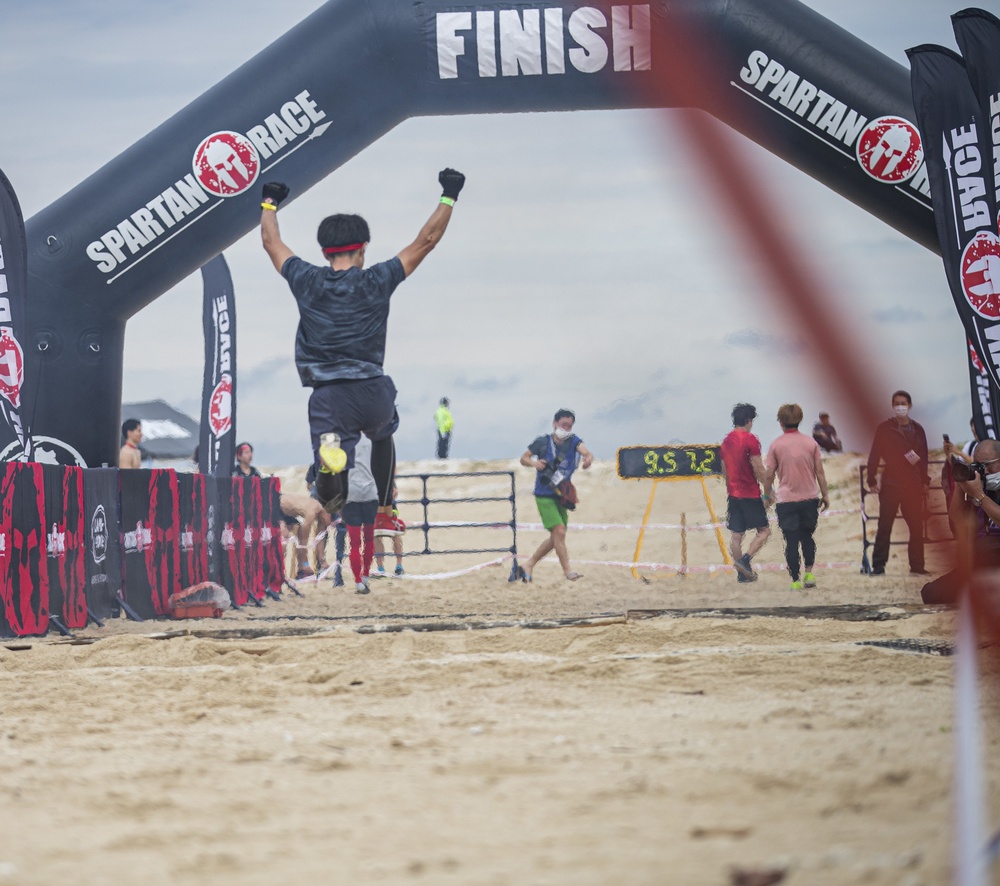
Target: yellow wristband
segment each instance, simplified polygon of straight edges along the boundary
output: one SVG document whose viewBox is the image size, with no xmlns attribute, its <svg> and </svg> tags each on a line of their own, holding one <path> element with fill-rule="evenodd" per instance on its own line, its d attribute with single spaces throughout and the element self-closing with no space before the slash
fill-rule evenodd
<svg viewBox="0 0 1000 886">
<path fill-rule="evenodd" d="M 446 196 L 442 196 L 440 199 L 440 203 L 453 207 L 455 204 L 455 200 Z"/>
<path fill-rule="evenodd" d="M 262 202 L 260 207 L 264 210 L 268 210 L 275 211 L 277 210 L 277 206 L 266 202 Z"/>
</svg>

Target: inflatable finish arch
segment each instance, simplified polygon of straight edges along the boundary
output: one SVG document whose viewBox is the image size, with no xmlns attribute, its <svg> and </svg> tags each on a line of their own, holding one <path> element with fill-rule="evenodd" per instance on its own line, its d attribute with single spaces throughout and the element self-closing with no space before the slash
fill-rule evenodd
<svg viewBox="0 0 1000 886">
<path fill-rule="evenodd" d="M 330 0 L 314 14 L 28 222 L 29 296 L 25 359 L 38 395 L 32 435 L 61 441 L 87 464 L 116 463 L 125 321 L 258 225 L 260 182 L 286 180 L 294 196 L 304 191 L 410 116 L 645 107 L 660 103 L 652 84 L 665 68 L 650 32 L 687 24 L 712 37 L 712 93 L 727 99 L 705 109 L 929 249 L 937 249 L 928 185 L 913 114 L 907 70 L 794 0 L 518 0 L 433 3 L 426 0 Z"/>
</svg>

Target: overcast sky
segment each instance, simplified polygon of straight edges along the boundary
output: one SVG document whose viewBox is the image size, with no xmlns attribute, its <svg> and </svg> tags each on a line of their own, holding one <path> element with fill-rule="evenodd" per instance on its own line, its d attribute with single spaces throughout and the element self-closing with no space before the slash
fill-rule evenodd
<svg viewBox="0 0 1000 886">
<path fill-rule="evenodd" d="M 434 451 L 433 413 L 439 397 L 449 396 L 456 421 L 452 455 L 477 459 L 517 457 L 562 406 L 576 410 L 578 432 L 598 458 L 611 459 L 619 445 L 717 441 L 727 432 L 732 404 L 750 400 L 762 415 L 755 427 L 765 445 L 778 432 L 773 416 L 782 402 L 799 401 L 810 424 L 820 409 L 847 421 L 828 371 L 814 363 L 803 333 L 774 312 L 758 268 L 722 230 L 723 209 L 712 204 L 681 143 L 670 111 L 611 111 L 414 119 L 401 124 L 281 212 L 285 241 L 304 255 L 312 255 L 316 224 L 331 211 L 365 214 L 373 230 L 369 260 L 387 259 L 412 240 L 438 197 L 437 170 L 448 165 L 466 172 L 468 181 L 445 241 L 393 298 L 386 365 L 399 391 L 399 458 L 431 458 Z M 318 0 L 170 0 L 49 0 L 2 4 L 0 167 L 15 186 L 26 219 L 44 208 L 322 5 Z M 965 440 L 970 410 L 964 339 L 939 258 L 768 153 L 745 141 L 751 160 L 798 228 L 860 346 L 873 349 L 884 376 L 871 381 L 886 403 L 895 387 L 907 388 L 934 446 L 944 431 Z M 253 441 L 260 465 L 305 463 L 309 457 L 306 400 L 291 359 L 298 313 L 284 283 L 273 271 L 254 232 L 225 251 L 237 296 L 239 385 L 238 438 Z M 127 327 L 123 399 L 162 399 L 198 418 L 202 377 L 201 280 L 196 274 L 131 319 Z M 948 15 L 958 9 L 936 0 L 807 0 L 807 4 L 903 65 L 906 47 L 930 41 L 954 47 Z M 847 446 L 866 450 L 869 441 L 845 426 Z"/>
</svg>

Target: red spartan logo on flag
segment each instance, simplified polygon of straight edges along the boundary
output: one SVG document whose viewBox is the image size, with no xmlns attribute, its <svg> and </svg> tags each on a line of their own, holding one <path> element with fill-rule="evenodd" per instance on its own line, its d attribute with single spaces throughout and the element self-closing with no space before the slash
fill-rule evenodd
<svg viewBox="0 0 1000 886">
<path fill-rule="evenodd" d="M 892 184 L 903 182 L 913 176 L 923 161 L 923 152 L 919 132 L 913 124 L 903 118 L 887 115 L 871 121 L 862 132 L 856 146 L 857 160 L 866 173 L 880 181 Z"/>
<path fill-rule="evenodd" d="M 250 141 L 238 133 L 223 131 L 210 135 L 198 146 L 193 158 L 193 171 L 200 184 L 211 194 L 222 197 L 229 197 L 243 192 L 255 182 L 260 170 L 260 161 L 256 150 Z"/>
<path fill-rule="evenodd" d="M 977 353 L 973 345 L 970 340 L 968 343 L 970 361 L 974 367 L 979 373 L 981 375 L 985 375 L 986 371 L 984 366 Z"/>
<path fill-rule="evenodd" d="M 16 409 L 20 409 L 20 391 L 23 381 L 23 354 L 20 346 L 9 327 L 0 327 L 0 396 L 7 400 Z"/>
<path fill-rule="evenodd" d="M 213 391 L 210 402 L 209 415 L 209 421 L 214 436 L 218 438 L 228 432 L 232 425 L 232 379 L 228 373 L 224 373 Z"/>
<path fill-rule="evenodd" d="M 972 309 L 980 316 L 989 320 L 1000 319 L 1000 238 L 988 231 L 979 231 L 964 249 L 961 260 L 961 281 L 964 294 Z"/>
</svg>

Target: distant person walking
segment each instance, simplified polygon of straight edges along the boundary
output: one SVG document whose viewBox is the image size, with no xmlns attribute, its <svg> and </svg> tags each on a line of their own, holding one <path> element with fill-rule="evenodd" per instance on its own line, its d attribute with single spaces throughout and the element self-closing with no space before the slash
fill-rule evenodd
<svg viewBox="0 0 1000 886">
<path fill-rule="evenodd" d="M 765 463 L 766 471 L 764 490 L 765 497 L 773 500 L 773 486 L 776 475 L 780 482 L 777 492 L 776 515 L 784 538 L 786 562 L 792 581 L 791 590 L 816 587 L 814 571 L 816 546 L 813 536 L 817 526 L 819 511 L 829 509 L 828 492 L 820 447 L 816 440 L 801 433 L 798 429 L 804 413 L 798 404 L 785 404 L 778 409 L 777 417 L 784 433 L 770 444 Z M 804 574 L 800 576 L 800 568 L 804 563 Z"/>
<path fill-rule="evenodd" d="M 727 524 L 731 534 L 730 549 L 739 582 L 755 582 L 759 575 L 752 569 L 751 560 L 771 536 L 767 515 L 761 496 L 760 484 L 764 483 L 766 474 L 761 455 L 760 440 L 750 432 L 757 414 L 754 405 L 742 403 L 735 405 L 731 414 L 734 429 L 723 440 L 720 449 L 728 496 Z M 749 529 L 755 529 L 755 535 L 746 553 L 741 549 L 744 536 Z"/>
<path fill-rule="evenodd" d="M 122 427 L 123 444 L 120 451 L 118 467 L 122 469 L 141 469 L 141 457 L 140 444 L 143 437 L 141 423 L 138 419 L 131 418 L 124 421 Z"/>
<path fill-rule="evenodd" d="M 835 428 L 830 422 L 830 415 L 825 412 L 819 412 L 818 421 L 813 425 L 812 437 L 824 452 L 831 453 L 839 453 L 843 451 L 843 445 Z"/>
<path fill-rule="evenodd" d="M 448 397 L 442 397 L 434 416 L 437 429 L 437 457 L 442 460 L 449 457 L 451 438 L 454 420 L 449 408 L 449 401 Z"/>
</svg>

